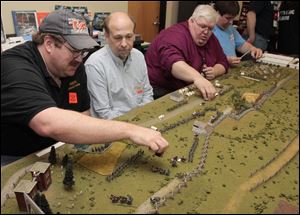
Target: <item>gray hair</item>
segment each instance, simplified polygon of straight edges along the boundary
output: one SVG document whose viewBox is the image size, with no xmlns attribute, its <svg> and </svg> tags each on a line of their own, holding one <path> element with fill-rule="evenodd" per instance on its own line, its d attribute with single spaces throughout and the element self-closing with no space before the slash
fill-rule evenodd
<svg viewBox="0 0 300 215">
<path fill-rule="evenodd" d="M 195 9 L 190 19 L 195 19 L 204 18 L 209 21 L 213 23 L 214 25 L 218 21 L 219 15 L 218 13 L 212 6 L 208 5 L 198 5 Z"/>
</svg>

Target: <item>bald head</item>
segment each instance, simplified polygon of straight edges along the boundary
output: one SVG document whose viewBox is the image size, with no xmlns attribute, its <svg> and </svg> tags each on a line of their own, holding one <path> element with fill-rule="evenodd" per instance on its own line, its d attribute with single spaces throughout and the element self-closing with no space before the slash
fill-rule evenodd
<svg viewBox="0 0 300 215">
<path fill-rule="evenodd" d="M 105 30 L 105 36 L 107 43 L 114 54 L 122 60 L 125 61 L 129 55 L 133 47 L 133 45 L 135 37 L 134 31 L 135 25 L 133 21 L 128 15 L 127 13 L 121 12 L 114 12 L 109 15 L 105 20 L 104 26 Z"/>
<path fill-rule="evenodd" d="M 129 26 L 132 28 L 132 32 L 134 32 L 135 28 L 135 23 L 132 17 L 130 17 L 127 13 L 123 12 L 113 12 L 105 19 L 104 26 L 105 32 L 110 33 L 111 29 L 114 28 L 118 28 L 121 26 Z"/>
</svg>

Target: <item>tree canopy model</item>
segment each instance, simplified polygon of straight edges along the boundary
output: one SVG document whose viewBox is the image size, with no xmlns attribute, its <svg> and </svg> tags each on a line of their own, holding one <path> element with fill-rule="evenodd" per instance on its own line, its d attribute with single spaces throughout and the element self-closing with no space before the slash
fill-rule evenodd
<svg viewBox="0 0 300 215">
<path fill-rule="evenodd" d="M 51 149 L 50 154 L 48 158 L 49 163 L 53 164 L 52 165 L 57 163 L 56 151 L 54 146 L 52 146 Z"/>
<path fill-rule="evenodd" d="M 66 167 L 65 176 L 63 182 L 63 183 L 65 187 L 65 189 L 71 189 L 75 182 L 74 183 L 73 170 L 73 165 L 69 162 Z"/>
</svg>

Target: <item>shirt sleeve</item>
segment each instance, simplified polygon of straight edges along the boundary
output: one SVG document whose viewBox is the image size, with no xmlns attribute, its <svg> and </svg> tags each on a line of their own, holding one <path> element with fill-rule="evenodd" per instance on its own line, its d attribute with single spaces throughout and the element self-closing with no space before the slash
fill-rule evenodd
<svg viewBox="0 0 300 215">
<path fill-rule="evenodd" d="M 151 85 L 150 84 L 148 76 L 147 68 L 146 63 L 144 57 L 143 59 L 142 69 L 144 76 L 143 75 L 144 79 L 143 81 L 144 85 L 144 94 L 143 99 L 141 104 L 138 105 L 141 106 L 142 106 L 152 101 L 153 101 L 153 90 Z"/>
<path fill-rule="evenodd" d="M 35 115 L 44 110 L 50 107 L 57 107 L 56 103 L 50 95 L 45 85 L 45 81 L 38 72 L 32 67 L 26 67 L 27 64 L 24 64 L 20 59 L 20 64 L 16 64 L 15 61 L 7 60 L 3 60 L 1 64 L 1 116 L 5 120 L 7 116 L 10 122 L 27 126 L 30 121 Z"/>
<path fill-rule="evenodd" d="M 238 31 L 233 27 L 232 26 L 232 31 L 234 36 L 235 46 L 235 48 L 237 48 L 241 46 L 246 42 L 242 37 Z"/>
<path fill-rule="evenodd" d="M 223 50 L 218 40 L 214 34 L 213 35 L 212 33 L 210 42 L 211 44 L 210 49 L 214 48 L 212 49 L 214 50 L 207 50 L 211 53 L 213 52 L 213 54 L 210 54 L 212 56 L 213 60 L 213 62 L 207 66 L 213 66 L 217 64 L 222 64 L 220 65 L 224 66 L 226 72 L 227 72 L 229 67 L 229 63 L 228 63 L 226 55 L 225 55 Z"/>
<path fill-rule="evenodd" d="M 186 49 L 187 49 L 185 46 L 186 42 L 183 42 L 186 40 L 185 35 L 186 34 L 176 32 L 169 32 L 169 34 L 174 34 L 171 36 L 172 35 L 163 37 L 161 42 L 159 42 L 158 47 L 158 48 L 160 63 L 162 70 L 167 71 L 171 71 L 172 69 L 173 64 L 179 61 L 186 61 L 186 58 L 184 54 Z"/>
<path fill-rule="evenodd" d="M 248 11 L 252 11 L 256 13 L 257 14 L 261 13 L 263 10 L 265 6 L 265 2 L 263 1 L 252 1 L 249 3 L 248 10 Z"/>
</svg>

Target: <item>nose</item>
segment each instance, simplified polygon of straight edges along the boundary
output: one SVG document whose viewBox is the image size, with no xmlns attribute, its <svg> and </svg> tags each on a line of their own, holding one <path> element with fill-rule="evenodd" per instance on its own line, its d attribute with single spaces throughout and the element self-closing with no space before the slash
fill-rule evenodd
<svg viewBox="0 0 300 215">
<path fill-rule="evenodd" d="M 74 59 L 75 61 L 81 63 L 83 60 L 83 56 L 81 54 L 79 55 L 75 58 Z"/>
<path fill-rule="evenodd" d="M 127 45 L 127 39 L 124 37 L 123 37 L 121 42 L 121 46 L 124 47 L 128 46 Z"/>
<path fill-rule="evenodd" d="M 207 27 L 203 29 L 203 31 L 206 35 L 207 34 L 209 33 L 209 29 Z"/>
</svg>

